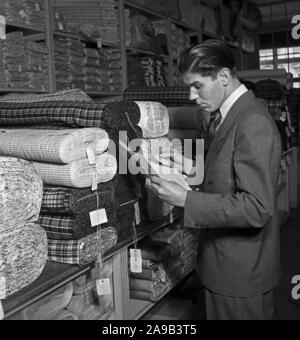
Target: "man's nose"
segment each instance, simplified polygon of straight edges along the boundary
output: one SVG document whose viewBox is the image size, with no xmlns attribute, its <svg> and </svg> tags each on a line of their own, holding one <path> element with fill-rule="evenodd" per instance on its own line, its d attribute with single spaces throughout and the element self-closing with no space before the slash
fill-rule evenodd
<svg viewBox="0 0 300 340">
<path fill-rule="evenodd" d="M 195 100 L 199 99 L 199 95 L 197 91 L 195 89 L 191 89 L 190 92 L 190 99 L 191 101 L 195 101 Z"/>
</svg>

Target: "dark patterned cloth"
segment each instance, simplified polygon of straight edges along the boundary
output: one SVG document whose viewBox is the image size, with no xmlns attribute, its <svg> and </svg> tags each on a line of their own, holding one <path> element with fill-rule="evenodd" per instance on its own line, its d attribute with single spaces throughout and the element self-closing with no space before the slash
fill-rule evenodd
<svg viewBox="0 0 300 340">
<path fill-rule="evenodd" d="M 48 240 L 48 257 L 50 261 L 74 265 L 84 266 L 94 261 L 98 257 L 99 253 L 104 254 L 112 248 L 117 244 L 117 231 L 113 228 L 106 228 L 99 231 L 100 232 L 88 236 L 80 240 L 76 241 L 68 241 Z"/>
<path fill-rule="evenodd" d="M 167 106 L 178 106 L 187 105 L 185 106 L 195 105 L 195 102 L 190 100 L 190 91 L 189 87 L 162 87 L 148 88 L 129 88 L 125 91 L 124 96 L 124 100 L 137 101 L 150 101 L 159 102 Z"/>
<path fill-rule="evenodd" d="M 33 127 L 35 125 L 58 125 L 63 124 L 67 126 L 77 128 L 98 127 L 107 130 L 121 130 L 131 132 L 135 138 L 137 133 L 133 131 L 132 127 L 141 134 L 142 132 L 138 126 L 141 116 L 140 108 L 134 102 L 113 102 L 105 104 L 87 103 L 79 103 L 60 101 L 61 102 L 11 103 L 0 103 L 0 126 L 13 126 L 24 125 Z"/>
<path fill-rule="evenodd" d="M 78 240 L 91 234 L 95 233 L 95 228 L 91 226 L 90 212 L 100 209 L 105 209 L 109 222 L 101 227 L 115 226 L 116 222 L 115 185 L 114 180 L 108 183 L 99 185 L 98 196 L 89 189 L 79 190 L 64 188 L 55 188 L 45 187 L 42 208 L 42 212 L 39 218 L 39 223 L 46 231 L 49 239 L 62 240 Z"/>
</svg>

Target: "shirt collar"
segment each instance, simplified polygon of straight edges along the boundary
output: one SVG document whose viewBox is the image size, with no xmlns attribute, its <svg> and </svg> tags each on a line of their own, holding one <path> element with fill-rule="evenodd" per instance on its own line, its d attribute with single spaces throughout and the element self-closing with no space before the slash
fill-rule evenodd
<svg viewBox="0 0 300 340">
<path fill-rule="evenodd" d="M 222 117 L 222 121 L 224 121 L 230 110 L 233 106 L 238 100 L 238 99 L 246 93 L 248 92 L 248 90 L 245 85 L 242 85 L 234 91 L 226 100 L 222 105 L 220 108 L 220 112 Z"/>
</svg>

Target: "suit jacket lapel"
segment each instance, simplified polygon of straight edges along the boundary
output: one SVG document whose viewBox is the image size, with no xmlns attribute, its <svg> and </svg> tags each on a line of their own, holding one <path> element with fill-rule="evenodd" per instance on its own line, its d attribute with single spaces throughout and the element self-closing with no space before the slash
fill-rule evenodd
<svg viewBox="0 0 300 340">
<path fill-rule="evenodd" d="M 216 158 L 222 147 L 225 139 L 226 139 L 230 132 L 232 127 L 236 121 L 236 118 L 252 99 L 254 99 L 254 95 L 252 91 L 249 91 L 241 97 L 232 107 L 222 125 L 221 125 L 214 138 L 209 151 L 206 158 L 205 165 L 205 176 L 209 168 L 212 163 Z"/>
</svg>

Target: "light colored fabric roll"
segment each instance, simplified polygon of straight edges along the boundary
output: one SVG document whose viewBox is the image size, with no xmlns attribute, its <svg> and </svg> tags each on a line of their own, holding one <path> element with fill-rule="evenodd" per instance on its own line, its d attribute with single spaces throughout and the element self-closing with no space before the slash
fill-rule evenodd
<svg viewBox="0 0 300 340">
<path fill-rule="evenodd" d="M 292 80 L 293 78 L 291 74 L 286 72 L 286 70 L 282 69 L 280 70 L 253 70 L 239 71 L 237 76 L 241 79 L 256 82 L 263 80 L 270 79 L 274 80 L 278 82 L 283 86 L 288 88 L 289 89 L 292 84 Z"/>
<path fill-rule="evenodd" d="M 156 102 L 136 102 L 140 109 L 141 115 L 140 121 L 138 125 L 142 130 L 143 134 L 142 138 L 157 138 L 162 137 L 167 135 L 169 131 L 169 116 L 167 107 L 160 103 Z"/>
<path fill-rule="evenodd" d="M 65 165 L 53 164 L 39 163 L 35 162 L 34 165 L 41 175 L 45 184 L 76 188 L 87 188 L 92 186 L 92 180 L 96 168 L 97 174 L 97 182 L 100 183 L 108 182 L 113 179 L 117 172 L 117 163 L 116 159 L 112 154 L 105 153 L 96 157 L 96 165 L 90 165 L 88 159 L 85 159 Z"/>
<path fill-rule="evenodd" d="M 7 231 L 11 228 L 17 227 L 18 224 L 25 222 L 36 222 L 40 212 L 43 194 L 43 185 L 41 177 L 35 168 L 28 162 L 12 158 L 0 157 L 0 233 Z"/>
<path fill-rule="evenodd" d="M 7 297 L 19 291 L 34 282 L 41 274 L 47 262 L 47 239 L 46 232 L 41 227 L 36 224 L 24 224 L 16 230 L 6 233 L 0 233 L 0 258 L 2 259 L 1 263 L 0 279 L 5 283 L 0 285 L 0 295 L 3 296 L 2 293 Z"/>
<path fill-rule="evenodd" d="M 101 154 L 108 149 L 109 139 L 107 132 L 99 128 L 88 128 L 86 129 L 47 130 L 23 129 L 24 130 L 15 129 L 0 129 L 0 155 L 5 156 L 16 157 L 28 160 L 50 163 L 59 163 L 66 164 L 87 158 L 87 150 L 89 149 L 93 151 L 95 155 Z"/>
<path fill-rule="evenodd" d="M 39 300 L 30 306 L 26 308 L 15 316 L 12 318 L 15 320 L 51 320 L 55 318 L 61 311 L 67 307 L 71 300 L 73 292 L 73 286 L 71 282 L 65 286 L 61 288 L 49 295 Z"/>
<path fill-rule="evenodd" d="M 77 316 L 73 313 L 67 310 L 63 310 L 61 311 L 50 320 L 63 321 L 76 321 L 78 320 Z"/>
</svg>

